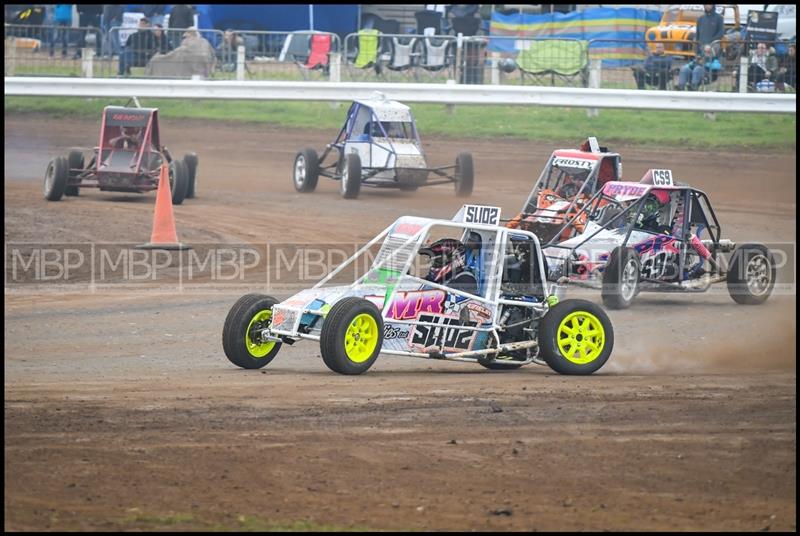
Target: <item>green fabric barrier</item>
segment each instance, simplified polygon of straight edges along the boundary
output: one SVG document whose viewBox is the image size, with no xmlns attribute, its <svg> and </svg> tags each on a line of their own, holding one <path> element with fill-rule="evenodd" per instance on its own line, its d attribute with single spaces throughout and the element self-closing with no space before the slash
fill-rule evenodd
<svg viewBox="0 0 800 536">
<path fill-rule="evenodd" d="M 363 68 L 377 61 L 378 41 L 379 30 L 375 29 L 363 29 L 358 31 L 358 54 L 353 64 L 359 68 Z"/>
<path fill-rule="evenodd" d="M 532 42 L 529 48 L 520 52 L 516 60 L 520 69 L 530 73 L 537 73 L 552 72 L 562 75 L 573 75 L 583 70 L 588 65 L 588 41 L 549 39 Z"/>
</svg>

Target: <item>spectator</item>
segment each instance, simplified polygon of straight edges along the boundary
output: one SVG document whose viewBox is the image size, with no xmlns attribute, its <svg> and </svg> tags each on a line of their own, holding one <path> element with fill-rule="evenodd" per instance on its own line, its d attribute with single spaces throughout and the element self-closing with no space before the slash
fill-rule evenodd
<svg viewBox="0 0 800 536">
<path fill-rule="evenodd" d="M 189 28 L 185 33 L 180 46 L 166 54 L 157 54 L 153 56 L 147 66 L 146 75 L 158 77 L 190 77 L 197 76 L 208 77 L 213 71 L 216 58 L 214 49 L 208 41 L 199 34 L 196 28 Z"/>
<path fill-rule="evenodd" d="M 643 65 L 638 65 L 633 67 L 633 72 L 637 85 L 638 89 L 645 89 L 645 84 L 656 86 L 661 90 L 665 90 L 667 82 L 672 74 L 672 58 L 664 54 L 664 44 L 658 41 L 655 45 L 655 50 L 652 54 L 648 56 Z"/>
<path fill-rule="evenodd" d="M 153 24 L 153 34 L 155 45 L 156 51 L 157 53 L 166 54 L 169 50 L 167 37 L 162 25 L 160 24 Z"/>
<path fill-rule="evenodd" d="M 82 28 L 93 28 L 99 30 L 101 22 L 102 9 L 102 5 L 90 4 L 77 4 L 78 18 L 78 26 Z M 80 58 L 82 54 L 82 49 L 86 47 L 86 38 L 88 30 L 84 29 L 80 31 L 78 46 L 74 56 L 74 60 Z M 96 38 L 95 45 L 97 56 L 101 51 L 100 35 L 95 35 Z"/>
<path fill-rule="evenodd" d="M 103 10 L 101 22 L 101 27 L 102 33 L 105 38 L 102 53 L 103 57 L 112 57 L 120 54 L 119 31 L 110 32 L 112 28 L 121 26 L 124 6 L 117 4 L 108 4 L 103 6 Z"/>
<path fill-rule="evenodd" d="M 723 36 L 725 31 L 723 16 L 716 12 L 716 4 L 707 4 L 702 7 L 704 7 L 704 14 L 697 19 L 696 26 L 695 41 L 696 51 L 701 51 L 708 44 L 715 47 L 714 53 L 718 55 L 720 52 L 718 42 Z"/>
<path fill-rule="evenodd" d="M 791 43 L 788 47 L 787 55 L 783 57 L 779 64 L 776 80 L 776 90 L 784 92 L 787 85 L 792 89 L 796 89 L 796 43 Z"/>
<path fill-rule="evenodd" d="M 194 13 L 192 5 L 173 5 L 169 20 L 169 30 L 176 29 L 184 30 L 188 28 L 194 27 Z M 179 47 L 182 41 L 182 33 L 176 31 L 170 33 L 172 49 Z"/>
<path fill-rule="evenodd" d="M 150 27 L 150 20 L 144 17 L 139 20 L 137 32 L 129 36 L 120 56 L 118 74 L 121 76 L 131 74 L 131 66 L 140 67 L 145 67 L 148 61 L 156 52 L 156 46 L 153 31 Z"/>
<path fill-rule="evenodd" d="M 748 88 L 754 88 L 759 81 L 766 79 L 774 82 L 778 67 L 778 63 L 774 51 L 770 47 L 770 50 L 764 42 L 757 43 L 756 50 L 751 51 L 748 72 Z"/>
<path fill-rule="evenodd" d="M 66 58 L 68 45 L 69 29 L 72 24 L 72 11 L 73 5 L 69 4 L 62 4 L 60 5 L 55 5 L 54 16 L 54 25 L 57 27 L 53 29 L 51 35 L 49 53 L 50 57 L 54 57 L 55 43 L 60 37 L 62 44 L 62 58 Z"/>
<path fill-rule="evenodd" d="M 678 85 L 678 90 L 684 90 L 688 81 L 690 90 L 694 91 L 698 89 L 701 84 L 711 82 L 717 79 L 718 75 L 721 70 L 721 65 L 711 45 L 708 44 L 703 47 L 702 54 L 698 55 L 695 59 L 682 67 L 679 72 Z"/>
<path fill-rule="evenodd" d="M 244 45 L 244 42 L 233 30 L 229 29 L 224 32 L 223 39 L 217 50 L 217 55 L 220 62 L 222 70 L 228 72 L 232 72 L 236 70 L 237 56 L 237 50 L 239 45 Z"/>
</svg>

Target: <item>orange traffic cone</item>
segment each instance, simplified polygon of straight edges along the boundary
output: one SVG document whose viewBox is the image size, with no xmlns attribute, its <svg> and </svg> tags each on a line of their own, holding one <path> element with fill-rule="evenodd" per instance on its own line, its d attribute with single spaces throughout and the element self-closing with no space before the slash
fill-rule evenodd
<svg viewBox="0 0 800 536">
<path fill-rule="evenodd" d="M 192 247 L 178 242 L 173 213 L 173 207 L 171 199 L 171 192 L 170 188 L 168 167 L 165 163 L 161 168 L 161 172 L 157 191 L 152 232 L 150 242 L 135 247 L 139 249 L 152 249 L 179 250 L 190 249 Z"/>
</svg>

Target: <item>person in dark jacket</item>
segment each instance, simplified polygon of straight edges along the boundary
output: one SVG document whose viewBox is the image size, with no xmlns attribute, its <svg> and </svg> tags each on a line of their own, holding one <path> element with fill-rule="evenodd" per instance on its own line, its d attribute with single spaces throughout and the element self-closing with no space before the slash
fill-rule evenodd
<svg viewBox="0 0 800 536">
<path fill-rule="evenodd" d="M 192 5 L 173 5 L 170 15 L 168 25 L 170 30 L 177 29 L 183 30 L 195 26 L 194 21 L 194 11 Z M 176 48 L 180 46 L 183 35 L 183 31 L 170 31 L 171 48 Z"/>
<path fill-rule="evenodd" d="M 703 49 L 706 44 L 712 45 L 715 54 L 719 55 L 720 53 L 718 41 L 723 37 L 725 29 L 723 16 L 716 12 L 716 4 L 707 4 L 703 6 L 704 8 L 704 14 L 698 18 L 696 23 L 695 44 L 695 50 L 699 54 Z"/>
<path fill-rule="evenodd" d="M 633 72 L 637 85 L 638 89 L 645 89 L 645 84 L 656 86 L 662 90 L 666 90 L 666 85 L 672 74 L 672 57 L 666 56 L 664 52 L 664 44 L 658 41 L 655 45 L 655 50 L 652 54 L 648 56 L 643 65 L 638 65 L 633 68 Z"/>
<path fill-rule="evenodd" d="M 131 66 L 142 67 L 146 66 L 147 62 L 157 51 L 153 31 L 150 27 L 149 21 L 145 16 L 139 20 L 138 31 L 129 36 L 122 52 L 120 56 L 118 73 L 120 76 L 130 74 Z"/>
<path fill-rule="evenodd" d="M 796 43 L 791 43 L 788 47 L 787 55 L 779 60 L 779 67 L 776 82 L 776 91 L 784 91 L 787 85 L 796 90 Z"/>
<path fill-rule="evenodd" d="M 153 34 L 156 53 L 165 54 L 169 51 L 169 46 L 166 34 L 161 24 L 153 24 Z"/>
</svg>

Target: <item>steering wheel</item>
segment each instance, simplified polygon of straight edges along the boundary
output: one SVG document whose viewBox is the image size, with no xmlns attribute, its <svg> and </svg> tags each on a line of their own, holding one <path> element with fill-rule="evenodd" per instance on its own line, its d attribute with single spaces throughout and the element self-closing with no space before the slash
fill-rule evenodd
<svg viewBox="0 0 800 536">
<path fill-rule="evenodd" d="M 118 138 L 114 140 L 113 144 L 114 148 L 120 149 L 124 147 L 126 141 L 130 145 L 135 146 L 133 147 L 138 147 L 139 143 L 137 139 L 133 136 L 126 135 Z"/>
</svg>

